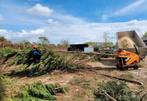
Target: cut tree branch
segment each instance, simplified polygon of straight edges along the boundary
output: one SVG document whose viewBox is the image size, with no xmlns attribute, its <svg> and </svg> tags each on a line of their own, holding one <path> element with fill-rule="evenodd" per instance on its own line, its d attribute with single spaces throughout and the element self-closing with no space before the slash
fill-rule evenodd
<svg viewBox="0 0 147 101">
<path fill-rule="evenodd" d="M 111 96 L 104 90 L 101 91 L 107 96 L 107 97 L 113 101 L 118 101 L 116 99 Z"/>
</svg>

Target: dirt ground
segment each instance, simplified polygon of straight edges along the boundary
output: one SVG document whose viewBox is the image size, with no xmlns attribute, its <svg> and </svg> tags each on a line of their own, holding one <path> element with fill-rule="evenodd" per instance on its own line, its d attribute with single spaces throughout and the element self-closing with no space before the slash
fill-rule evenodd
<svg viewBox="0 0 147 101">
<path fill-rule="evenodd" d="M 116 69 L 114 59 L 104 59 L 100 62 L 90 62 L 86 63 L 87 65 L 87 67 L 81 69 L 77 72 L 72 73 L 62 72 L 57 70 L 50 74 L 42 75 L 44 76 L 32 77 L 14 77 L 12 78 L 13 80 L 14 85 L 12 85 L 16 88 L 16 92 L 23 86 L 27 84 L 29 84 L 40 81 L 46 84 L 53 83 L 57 83 L 68 88 L 68 92 L 65 94 L 58 94 L 56 95 L 57 99 L 57 101 L 94 101 L 94 94 L 93 96 L 94 91 L 97 87 L 97 84 L 101 82 L 106 82 L 114 79 L 105 76 L 101 74 L 105 74 L 117 77 L 119 77 L 127 79 L 136 80 L 143 83 L 143 88 L 146 92 L 147 90 L 147 57 L 141 64 L 142 66 L 137 70 L 130 69 L 125 71 L 121 71 Z M 132 83 L 128 83 L 129 87 L 134 90 L 136 90 L 140 89 L 141 86 Z M 13 95 L 14 93 L 15 92 L 10 92 L 13 93 L 8 95 Z"/>
</svg>

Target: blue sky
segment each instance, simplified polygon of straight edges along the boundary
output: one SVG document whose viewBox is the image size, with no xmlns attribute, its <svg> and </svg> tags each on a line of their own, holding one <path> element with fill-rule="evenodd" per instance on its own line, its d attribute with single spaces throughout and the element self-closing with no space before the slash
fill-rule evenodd
<svg viewBox="0 0 147 101">
<path fill-rule="evenodd" d="M 52 43 L 58 43 L 62 40 L 68 40 L 72 43 L 76 43 L 90 41 L 103 41 L 103 34 L 108 32 L 110 37 L 114 37 L 117 31 L 132 30 L 136 30 L 141 35 L 147 31 L 147 0 L 0 0 L 0 35 L 4 36 L 9 39 L 13 41 L 21 41 L 23 40 L 36 41 L 38 36 L 47 36 Z"/>
</svg>

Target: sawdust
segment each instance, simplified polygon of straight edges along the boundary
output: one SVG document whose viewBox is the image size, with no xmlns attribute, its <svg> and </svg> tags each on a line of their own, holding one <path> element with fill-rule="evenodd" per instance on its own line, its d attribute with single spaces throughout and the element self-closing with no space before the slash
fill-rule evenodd
<svg viewBox="0 0 147 101">
<path fill-rule="evenodd" d="M 135 43 L 132 39 L 127 36 L 125 36 L 121 38 L 118 40 L 118 47 L 121 48 L 134 48 Z"/>
</svg>

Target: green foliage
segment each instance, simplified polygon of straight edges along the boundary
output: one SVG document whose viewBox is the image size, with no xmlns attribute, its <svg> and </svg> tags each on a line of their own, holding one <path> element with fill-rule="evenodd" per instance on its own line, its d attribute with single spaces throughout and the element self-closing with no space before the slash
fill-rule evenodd
<svg viewBox="0 0 147 101">
<path fill-rule="evenodd" d="M 20 64 L 24 64 L 26 62 L 27 58 L 28 55 L 30 50 L 27 50 L 25 49 L 21 51 L 16 54 L 15 59 L 15 64 L 18 64 L 16 65 Z"/>
<path fill-rule="evenodd" d="M 87 42 L 83 44 L 88 44 L 90 46 L 97 47 L 97 42 Z"/>
<path fill-rule="evenodd" d="M 54 53 L 56 52 L 50 51 L 46 53 L 42 56 L 42 62 L 41 60 L 42 64 L 41 62 L 43 68 L 46 68 L 46 71 L 50 71 L 58 69 L 58 70 L 62 70 L 73 71 L 76 69 L 77 69 L 78 65 L 73 63 L 72 62 L 72 57 L 68 57 L 68 55 L 65 56 Z"/>
<path fill-rule="evenodd" d="M 105 32 L 103 36 L 104 41 L 103 46 L 105 48 L 109 48 L 114 47 L 113 43 L 111 41 L 111 37 L 110 39 L 109 33 L 107 33 Z"/>
<path fill-rule="evenodd" d="M 0 57 L 10 58 L 11 57 L 15 55 L 16 53 L 16 51 L 12 48 L 2 48 L 4 49 L 0 49 Z"/>
<path fill-rule="evenodd" d="M 11 80 L 6 76 L 2 75 L 0 75 L 0 101 L 5 101 L 6 100 L 5 93 L 7 86 L 11 84 Z"/>
<path fill-rule="evenodd" d="M 145 32 L 143 36 L 143 38 L 147 37 L 147 32 Z"/>
<path fill-rule="evenodd" d="M 30 50 L 26 49 L 19 51 L 14 50 L 14 49 L 9 48 L 7 49 L 2 49 L 0 53 L 1 55 L 0 56 L 4 57 L 2 58 L 6 57 L 7 59 L 7 60 L 12 57 L 14 57 L 13 60 L 8 61 L 8 65 L 10 66 L 16 64 L 14 65 L 24 64 L 26 62 L 28 54 Z"/>
<path fill-rule="evenodd" d="M 42 58 L 41 62 L 37 65 L 35 65 L 36 67 L 34 68 L 39 68 L 42 70 L 37 72 L 34 74 L 40 75 L 38 74 L 44 73 L 44 74 L 48 72 L 50 72 L 54 70 L 59 70 L 72 71 L 70 72 L 74 71 L 79 67 L 78 64 L 72 63 L 72 58 L 67 59 L 69 58 L 66 57 L 58 54 L 53 53 L 55 52 L 50 51 L 48 52 L 42 56 Z"/>
<path fill-rule="evenodd" d="M 6 41 L 7 39 L 5 37 L 1 36 L 0 37 L 0 41 Z"/>
<path fill-rule="evenodd" d="M 107 96 L 106 95 L 104 92 L 105 92 L 118 101 L 139 101 L 140 97 L 140 96 L 135 93 L 131 91 L 125 82 L 115 81 L 110 81 L 106 83 L 104 83 L 99 85 L 99 88 L 94 92 L 96 93 L 94 93 L 96 97 L 96 101 L 110 101 L 110 98 Z"/>
<path fill-rule="evenodd" d="M 21 72 L 28 73 L 24 71 L 26 71 L 30 72 L 29 71 L 33 72 L 33 75 L 31 72 L 32 77 L 34 75 L 40 75 L 45 74 L 54 70 L 62 70 L 72 72 L 76 70 L 79 66 L 78 64 L 74 63 L 73 57 L 70 56 L 66 54 L 66 55 L 59 54 L 55 52 L 51 51 L 42 51 L 42 55 L 43 54 L 40 62 L 38 63 L 32 63 L 30 66 L 27 61 L 30 50 L 31 49 L 25 49 L 17 51 L 13 50 L 15 49 L 9 48 L 5 48 L 0 50 L 0 56 L 4 58 L 6 57 L 7 59 L 4 61 L 6 61 L 8 66 L 24 64 L 26 64 L 27 68 L 22 69 L 18 69 L 22 71 L 18 71 L 19 72 Z M 15 71 L 16 74 L 18 74 L 17 71 Z M 12 59 L 9 57 L 13 57 Z M 9 58 L 11 59 L 8 60 L 8 58 Z"/>
<path fill-rule="evenodd" d="M 11 80 L 8 76 L 0 75 L 0 80 L 6 85 L 11 83 Z"/>
<path fill-rule="evenodd" d="M 58 93 L 65 93 L 66 91 L 66 89 L 65 88 L 60 86 L 61 85 L 54 84 L 56 85 L 50 84 L 45 84 L 47 85 L 40 83 L 42 82 L 38 82 L 36 83 L 35 83 L 26 87 L 25 88 L 19 95 L 13 98 L 12 97 L 12 101 L 52 101 L 56 100 L 55 95 Z"/>
<path fill-rule="evenodd" d="M 0 76 L 0 101 L 3 101 L 4 100 L 4 96 L 5 88 L 3 82 L 3 81 Z"/>
<path fill-rule="evenodd" d="M 23 40 L 19 42 L 19 45 L 26 49 L 31 47 L 32 45 L 29 41 L 25 40 Z"/>
</svg>

